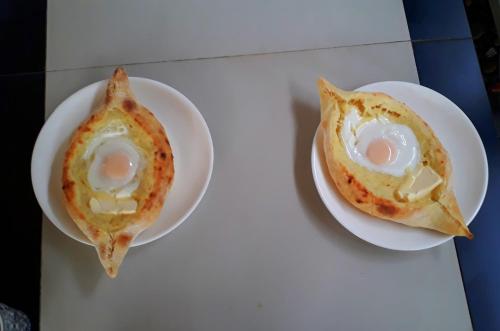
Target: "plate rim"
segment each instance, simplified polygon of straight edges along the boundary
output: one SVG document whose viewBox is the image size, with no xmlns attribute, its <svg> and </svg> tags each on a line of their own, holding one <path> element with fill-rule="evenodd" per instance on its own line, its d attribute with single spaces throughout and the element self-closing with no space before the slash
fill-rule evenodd
<svg viewBox="0 0 500 331">
<path fill-rule="evenodd" d="M 484 202 L 489 182 L 489 166 L 487 156 L 483 142 L 476 128 L 468 116 L 452 101 L 440 93 L 425 86 L 411 82 L 399 81 L 394 81 L 382 81 L 366 84 L 353 90 L 356 91 L 363 91 L 368 88 L 382 84 L 393 84 L 419 88 L 431 93 L 438 97 L 443 98 L 459 111 L 461 117 L 472 129 L 473 134 L 481 147 L 481 154 L 483 158 L 483 170 L 485 178 L 481 188 L 481 197 L 477 206 L 471 217 L 466 223 L 467 227 L 475 219 Z M 315 163 L 315 159 L 319 158 L 316 151 L 317 145 L 316 143 L 318 134 L 321 129 L 321 122 L 317 128 L 313 139 L 311 153 L 311 166 L 314 183 L 317 191 L 323 203 L 335 220 L 356 237 L 373 245 L 387 249 L 397 251 L 419 251 L 442 245 L 457 236 L 442 234 L 444 238 L 437 240 L 433 243 L 418 247 L 399 248 L 374 241 L 360 234 L 348 227 L 347 222 L 340 221 L 338 217 L 338 213 L 330 206 L 319 187 L 317 171 L 324 171 L 320 168 L 316 170 Z M 354 209 L 354 206 L 349 205 L 349 207 Z M 338 189 L 334 186 L 334 190 Z"/>
<path fill-rule="evenodd" d="M 192 101 L 179 91 L 172 87 L 164 83 L 148 78 L 143 77 L 129 76 L 129 81 L 140 82 L 154 85 L 167 91 L 187 105 L 193 115 L 197 118 L 201 125 L 201 128 L 206 135 L 209 149 L 208 172 L 201 189 L 196 196 L 194 202 L 178 220 L 171 226 L 144 240 L 138 242 L 136 237 L 129 247 L 141 246 L 152 242 L 172 232 L 186 220 L 198 206 L 205 195 L 211 180 L 213 172 L 214 160 L 214 151 L 213 140 L 207 124 L 202 114 Z M 91 246 L 95 246 L 82 234 L 82 238 L 77 237 L 66 229 L 62 222 L 55 222 L 49 217 L 45 211 L 45 207 L 40 203 L 41 199 L 40 195 L 43 192 L 38 192 L 34 180 L 34 173 L 36 170 L 36 165 L 35 156 L 39 154 L 37 152 L 41 147 L 41 138 L 45 133 L 48 128 L 47 124 L 54 115 L 64 111 L 65 104 L 70 102 L 71 98 L 76 98 L 78 94 L 82 93 L 86 90 L 102 84 L 104 89 L 108 79 L 103 79 L 89 84 L 77 90 L 67 97 L 55 107 L 53 112 L 46 118 L 43 125 L 38 134 L 32 151 L 30 169 L 31 183 L 35 196 L 45 218 L 60 231 L 76 241 Z"/>
</svg>

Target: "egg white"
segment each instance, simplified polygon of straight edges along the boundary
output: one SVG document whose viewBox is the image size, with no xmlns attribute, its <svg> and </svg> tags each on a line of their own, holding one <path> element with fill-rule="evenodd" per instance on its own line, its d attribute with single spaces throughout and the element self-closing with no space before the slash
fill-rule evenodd
<svg viewBox="0 0 500 331">
<path fill-rule="evenodd" d="M 114 137 L 123 136 L 127 136 L 128 132 L 127 126 L 120 122 L 115 120 L 110 122 L 106 127 L 99 131 L 89 144 L 86 149 L 83 155 L 83 159 L 89 159 L 93 155 L 94 151 L 97 147 L 101 145 L 107 140 Z"/>
<path fill-rule="evenodd" d="M 137 178 L 135 178 L 140 166 L 141 159 L 140 155 L 135 146 L 129 139 L 123 136 L 112 136 L 112 138 L 99 136 L 97 140 L 101 143 L 97 146 L 95 146 L 91 154 L 93 158 L 89 167 L 87 177 L 89 184 L 94 191 L 103 191 L 109 193 L 116 193 L 118 198 L 129 197 L 139 184 Z M 102 175 L 101 170 L 102 165 L 107 155 L 118 152 L 126 154 L 131 164 L 131 168 L 124 178 L 117 179 L 113 179 Z"/>
<path fill-rule="evenodd" d="M 420 161 L 420 146 L 416 137 L 412 130 L 406 125 L 393 123 L 383 115 L 365 122 L 354 107 L 345 117 L 343 123 L 341 131 L 342 139 L 348 155 L 351 160 L 372 171 L 379 172 L 399 177 L 404 176 L 407 170 L 413 170 Z M 390 140 L 396 148 L 396 154 L 391 163 L 377 165 L 371 162 L 366 156 L 367 149 L 371 142 L 381 138 Z"/>
</svg>

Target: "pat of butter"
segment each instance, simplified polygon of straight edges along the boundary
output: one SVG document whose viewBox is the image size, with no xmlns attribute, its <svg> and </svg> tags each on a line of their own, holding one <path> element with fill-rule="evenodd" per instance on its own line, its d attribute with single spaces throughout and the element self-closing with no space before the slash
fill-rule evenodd
<svg viewBox="0 0 500 331">
<path fill-rule="evenodd" d="M 398 190 L 397 193 L 398 198 L 404 201 L 409 201 L 411 202 L 419 199 L 423 197 L 429 193 L 435 188 L 443 182 L 442 178 L 430 167 L 426 166 L 421 168 L 416 174 L 410 174 Z"/>
<path fill-rule="evenodd" d="M 136 212 L 137 208 L 137 201 L 130 199 L 99 199 L 91 198 L 89 202 L 90 207 L 93 213 L 98 214 L 111 214 L 115 215 L 122 214 L 131 214 Z"/>
<path fill-rule="evenodd" d="M 134 179 L 131 183 L 127 184 L 127 185 L 115 194 L 116 198 L 119 199 L 129 198 L 132 194 L 139 186 L 139 181 L 136 179 Z"/>
</svg>

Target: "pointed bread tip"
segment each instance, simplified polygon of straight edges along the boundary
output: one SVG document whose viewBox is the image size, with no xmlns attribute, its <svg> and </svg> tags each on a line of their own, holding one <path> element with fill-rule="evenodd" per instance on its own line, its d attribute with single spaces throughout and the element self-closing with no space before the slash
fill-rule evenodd
<svg viewBox="0 0 500 331">
<path fill-rule="evenodd" d="M 320 94 L 328 94 L 328 90 L 329 91 L 335 90 L 335 86 L 322 76 L 320 76 L 317 80 L 317 87 L 319 91 Z"/>
<path fill-rule="evenodd" d="M 470 232 L 470 230 L 466 227 L 464 236 L 468 239 L 470 240 L 474 239 L 474 236 L 472 232 Z"/>
<path fill-rule="evenodd" d="M 319 91 L 320 95 L 325 95 L 329 97 L 331 97 L 334 95 L 342 98 L 343 99 L 348 99 L 351 92 L 346 91 L 341 89 L 324 78 L 325 77 L 320 76 L 317 81 L 317 87 Z"/>
<path fill-rule="evenodd" d="M 126 96 L 133 96 L 133 95 L 130 89 L 129 84 L 128 76 L 126 72 L 123 67 L 119 67 L 115 69 L 115 70 L 111 79 L 108 81 L 106 93 L 105 105 L 109 105 L 122 99 Z"/>
<path fill-rule="evenodd" d="M 105 269 L 106 273 L 109 277 L 109 278 L 113 279 L 116 278 L 117 274 L 118 274 L 117 269 L 110 267 L 109 267 L 106 270 Z"/>
<path fill-rule="evenodd" d="M 328 83 L 328 81 L 322 76 L 320 76 L 317 80 L 317 87 L 320 88 L 321 88 L 327 85 Z"/>
<path fill-rule="evenodd" d="M 440 198 L 438 202 L 455 221 L 456 223 L 457 229 L 456 231 L 458 236 L 466 236 L 469 240 L 473 239 L 473 235 L 466 224 L 463 216 L 458 205 L 458 202 L 454 193 L 451 189 L 443 194 Z"/>
<path fill-rule="evenodd" d="M 100 261 L 107 274 L 110 278 L 115 278 L 131 244 L 135 236 L 142 231 L 142 227 L 135 227 L 132 229 L 111 233 L 107 233 L 101 236 L 96 240 L 94 242 Z"/>
<path fill-rule="evenodd" d="M 104 269 L 109 278 L 114 279 L 118 274 L 119 268 L 123 260 L 125 254 L 122 256 L 116 256 L 113 254 L 114 248 L 114 243 L 109 242 L 104 244 L 105 249 L 104 253 L 97 248 L 99 258 Z"/>
<path fill-rule="evenodd" d="M 113 75 L 113 79 L 118 80 L 128 79 L 128 76 L 124 68 L 122 67 L 117 67 L 114 72 Z"/>
<path fill-rule="evenodd" d="M 466 237 L 467 239 L 472 240 L 474 237 L 473 233 L 470 231 L 466 224 L 462 221 L 457 219 L 456 221 L 457 223 L 457 229 L 455 235 L 458 236 Z"/>
<path fill-rule="evenodd" d="M 115 70 L 112 77 L 109 82 L 114 84 L 117 89 L 128 89 L 129 83 L 128 76 L 124 68 L 123 67 L 119 67 L 115 69 Z"/>
</svg>

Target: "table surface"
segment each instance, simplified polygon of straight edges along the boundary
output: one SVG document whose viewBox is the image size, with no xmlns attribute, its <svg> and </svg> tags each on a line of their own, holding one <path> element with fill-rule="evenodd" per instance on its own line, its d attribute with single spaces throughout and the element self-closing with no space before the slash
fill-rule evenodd
<svg viewBox="0 0 500 331">
<path fill-rule="evenodd" d="M 393 0 L 373 1 L 289 1 L 257 2 L 220 0 L 209 4 L 202 1 L 148 1 L 140 5 L 134 1 L 73 1 L 53 0 L 48 3 L 46 98 L 46 115 L 72 93 L 89 84 L 109 77 L 116 65 L 124 65 L 131 76 L 142 76 L 163 82 L 179 90 L 197 105 L 211 131 L 215 150 L 214 173 L 205 197 L 190 217 L 172 233 L 150 244 L 130 249 L 117 279 L 110 280 L 103 272 L 94 250 L 67 237 L 45 219 L 43 223 L 42 252 L 41 330 L 253 330 L 257 329 L 274 330 L 468 330 L 472 328 L 453 241 L 432 249 L 416 252 L 395 252 L 373 246 L 355 237 L 339 225 L 322 204 L 314 186 L 310 165 L 311 144 L 319 119 L 319 102 L 314 83 L 320 74 L 348 90 L 375 81 L 396 80 L 419 82 L 402 2 Z"/>
</svg>

